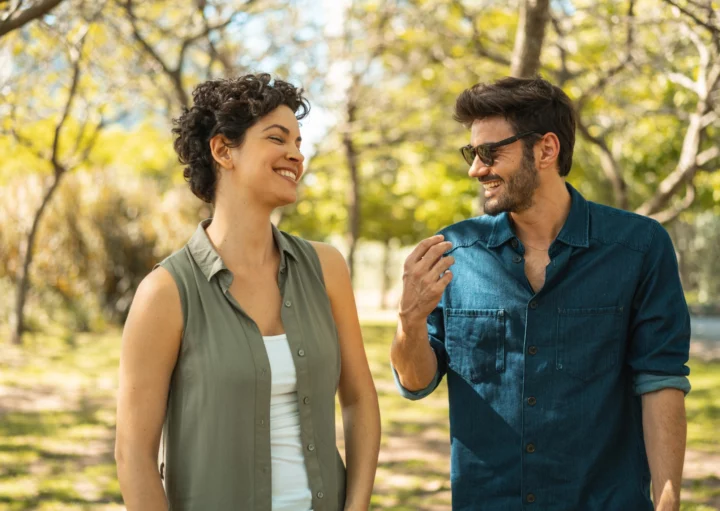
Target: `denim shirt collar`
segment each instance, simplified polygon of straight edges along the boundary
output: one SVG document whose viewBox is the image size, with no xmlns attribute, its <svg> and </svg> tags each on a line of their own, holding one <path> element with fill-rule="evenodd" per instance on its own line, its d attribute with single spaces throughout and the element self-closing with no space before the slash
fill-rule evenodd
<svg viewBox="0 0 720 511">
<path fill-rule="evenodd" d="M 191 255 L 207 280 L 209 281 L 219 272 L 227 269 L 221 257 L 212 244 L 206 232 L 206 228 L 211 224 L 212 218 L 201 221 L 187 245 Z M 297 260 L 294 250 L 279 230 L 271 223 L 273 236 L 275 243 L 280 250 L 280 270 L 286 269 L 287 264 L 286 254 Z"/>
<path fill-rule="evenodd" d="M 589 207 L 587 202 L 578 191 L 567 182 L 566 185 L 571 197 L 571 209 L 565 222 L 561 230 L 556 239 L 570 246 L 579 247 L 589 247 Z M 509 213 L 503 212 L 495 217 L 493 225 L 493 229 L 487 244 L 488 248 L 497 248 L 515 237 L 511 222 Z"/>
</svg>

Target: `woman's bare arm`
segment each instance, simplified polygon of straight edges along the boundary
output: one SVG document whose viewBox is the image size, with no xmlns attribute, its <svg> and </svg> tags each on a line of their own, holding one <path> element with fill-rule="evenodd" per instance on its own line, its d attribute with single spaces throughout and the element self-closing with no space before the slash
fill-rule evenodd
<svg viewBox="0 0 720 511">
<path fill-rule="evenodd" d="M 130 511 L 159 511 L 168 509 L 166 498 L 157 464 L 159 445 L 166 408 L 170 378 L 176 362 L 182 335 L 183 321 L 179 292 L 171 275 L 161 267 L 144 278 L 136 293 L 123 332 L 120 367 L 115 454 L 120 485 L 126 507 Z"/>
<path fill-rule="evenodd" d="M 339 385 L 339 397 L 342 410 L 346 450 L 347 476 L 347 486 L 345 510 L 366 511 L 369 507 L 377 466 L 380 442 L 380 418 L 377 394 L 367 360 L 348 268 L 342 255 L 332 246 L 321 243 L 313 243 L 320 258 L 327 290 L 331 303 L 333 315 L 338 331 L 341 354 L 341 375 Z"/>
</svg>

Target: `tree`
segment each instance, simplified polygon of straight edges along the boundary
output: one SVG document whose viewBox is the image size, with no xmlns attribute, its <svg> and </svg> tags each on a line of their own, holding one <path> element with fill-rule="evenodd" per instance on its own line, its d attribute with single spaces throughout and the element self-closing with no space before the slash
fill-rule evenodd
<svg viewBox="0 0 720 511">
<path fill-rule="evenodd" d="M 27 24 L 48 14 L 64 0 L 39 0 L 35 1 L 15 0 L 9 2 L 5 9 L 0 12 L 0 38 L 13 31 L 21 28 Z"/>
<path fill-rule="evenodd" d="M 704 14 L 692 13 L 689 8 L 666 7 L 629 0 L 621 13 L 614 4 L 582 6 L 572 16 L 553 20 L 561 56 L 558 75 L 565 78 L 563 85 L 574 93 L 578 115 L 578 129 L 584 140 L 593 145 L 606 181 L 612 189 L 612 201 L 619 207 L 629 209 L 667 223 L 692 206 L 697 195 L 696 178 L 699 172 L 718 169 L 720 152 L 712 140 L 712 132 L 718 128 L 718 107 L 713 98 L 720 89 L 720 28 L 708 2 Z M 596 43 L 583 43 L 594 30 L 612 35 L 600 53 Z M 637 132 L 653 130 L 654 148 L 637 137 Z M 573 56 L 566 50 L 571 32 L 576 40 L 584 34 Z M 693 8 L 702 11 L 701 2 L 692 2 Z M 587 26 L 594 19 L 595 29 Z"/>
<path fill-rule="evenodd" d="M 541 67 L 540 57 L 545 37 L 546 26 L 550 18 L 549 7 L 549 0 L 521 0 L 520 6 L 518 27 L 516 31 L 515 44 L 511 64 L 510 74 L 515 77 L 525 78 L 535 76 Z"/>
<path fill-rule="evenodd" d="M 109 121 L 103 116 L 104 96 L 97 96 L 94 101 L 86 101 L 84 91 L 92 87 L 92 80 L 86 76 L 89 58 L 87 47 L 87 40 L 98 35 L 96 24 L 101 12 L 102 5 L 84 18 L 58 21 L 57 26 L 33 27 L 38 43 L 46 45 L 51 41 L 64 49 L 64 60 L 58 62 L 56 55 L 43 57 L 54 61 L 61 70 L 54 86 L 64 92 L 64 101 L 59 104 L 37 102 L 31 106 L 20 100 L 23 96 L 22 84 L 15 83 L 17 87 L 8 99 L 10 114 L 2 129 L 35 157 L 36 165 L 49 169 L 40 203 L 34 213 L 31 225 L 20 250 L 21 263 L 16 280 L 16 297 L 11 337 L 12 343 L 21 344 L 25 326 L 25 306 L 30 285 L 30 273 L 35 251 L 37 233 L 44 214 L 65 175 L 86 163 L 100 133 Z M 51 139 L 30 135 L 33 130 L 51 128 Z M 31 86 L 34 78 L 20 73 L 25 79 L 24 85 Z"/>
</svg>

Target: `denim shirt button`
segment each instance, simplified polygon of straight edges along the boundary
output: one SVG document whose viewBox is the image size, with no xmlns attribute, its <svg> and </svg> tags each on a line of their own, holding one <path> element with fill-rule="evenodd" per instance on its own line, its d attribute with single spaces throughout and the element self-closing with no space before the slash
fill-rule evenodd
<svg viewBox="0 0 720 511">
<path fill-rule="evenodd" d="M 522 257 L 519 255 L 515 255 L 513 258 L 513 262 L 516 263 L 520 263 L 522 261 Z"/>
<path fill-rule="evenodd" d="M 538 305 L 538 303 L 534 300 L 530 302 L 530 308 L 533 309 L 537 309 Z"/>
<path fill-rule="evenodd" d="M 530 493 L 528 493 L 526 499 L 528 503 L 534 503 L 536 499 L 534 494 Z"/>
<path fill-rule="evenodd" d="M 535 346 L 530 346 L 528 349 L 528 353 L 531 355 L 536 355 L 538 351 L 537 347 Z"/>
<path fill-rule="evenodd" d="M 513 239 L 511 242 L 511 246 L 514 248 L 516 248 L 520 245 L 519 244 L 517 239 Z"/>
</svg>

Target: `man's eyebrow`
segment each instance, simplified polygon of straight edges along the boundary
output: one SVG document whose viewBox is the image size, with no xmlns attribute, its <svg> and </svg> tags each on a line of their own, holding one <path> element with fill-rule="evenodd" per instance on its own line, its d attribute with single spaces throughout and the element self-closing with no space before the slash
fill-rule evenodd
<svg viewBox="0 0 720 511">
<path fill-rule="evenodd" d="M 284 132 L 285 134 L 289 136 L 291 131 L 287 128 L 279 124 L 273 124 L 263 129 L 263 132 L 269 130 L 273 128 L 277 128 Z M 302 137 L 297 137 L 296 141 L 302 141 Z"/>
</svg>

